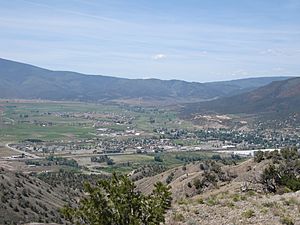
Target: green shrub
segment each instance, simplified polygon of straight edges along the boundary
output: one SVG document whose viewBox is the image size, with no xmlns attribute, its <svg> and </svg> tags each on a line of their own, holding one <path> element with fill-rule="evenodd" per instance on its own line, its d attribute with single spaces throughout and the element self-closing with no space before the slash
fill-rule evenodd
<svg viewBox="0 0 300 225">
<path fill-rule="evenodd" d="M 215 198 L 212 197 L 206 200 L 206 204 L 209 206 L 213 206 L 219 204 L 219 201 Z"/>
<path fill-rule="evenodd" d="M 79 207 L 75 208 L 69 207 L 64 207 L 61 211 L 65 218 L 73 224 L 81 224 L 84 220 L 84 224 L 113 225 L 117 224 L 122 225 L 159 224 L 165 221 L 164 215 L 171 205 L 171 192 L 169 191 L 170 187 L 167 187 L 160 182 L 156 183 L 153 191 L 151 195 L 144 195 L 140 192 L 137 192 L 134 183 L 126 176 L 118 176 L 114 173 L 112 179 L 100 180 L 95 187 L 88 183 L 85 184 L 85 191 L 89 194 L 84 198 L 80 200 Z"/>
<path fill-rule="evenodd" d="M 294 225 L 295 224 L 292 218 L 288 216 L 284 216 L 280 218 L 280 222 L 285 225 Z"/>
<path fill-rule="evenodd" d="M 253 210 L 247 210 L 243 212 L 242 215 L 242 216 L 246 218 L 250 218 L 255 216 L 255 214 Z"/>
<path fill-rule="evenodd" d="M 175 214 L 173 218 L 175 222 L 176 221 L 179 222 L 183 222 L 184 221 L 184 217 L 183 214 L 179 213 L 177 214 Z"/>
<path fill-rule="evenodd" d="M 204 204 L 205 203 L 203 199 L 201 198 L 199 198 L 195 201 L 199 204 Z"/>
<path fill-rule="evenodd" d="M 167 184 L 170 184 L 171 183 L 173 179 L 175 174 L 172 172 L 171 173 L 167 178 L 166 181 Z"/>
<path fill-rule="evenodd" d="M 262 151 L 255 151 L 254 154 L 254 161 L 258 163 L 262 161 L 263 159 L 264 161 L 264 152 Z"/>
</svg>

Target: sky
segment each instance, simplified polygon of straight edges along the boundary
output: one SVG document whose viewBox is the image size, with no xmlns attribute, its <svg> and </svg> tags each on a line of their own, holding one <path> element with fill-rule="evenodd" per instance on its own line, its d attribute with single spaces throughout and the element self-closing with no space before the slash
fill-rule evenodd
<svg viewBox="0 0 300 225">
<path fill-rule="evenodd" d="M 201 82 L 263 76 L 300 75 L 300 0 L 63 0 L 0 0 L 0 58 L 4 58 L 27 63 L 50 69 L 74 71 L 89 74 L 106 75 L 129 78 L 145 78 L 176 79 Z"/>
</svg>

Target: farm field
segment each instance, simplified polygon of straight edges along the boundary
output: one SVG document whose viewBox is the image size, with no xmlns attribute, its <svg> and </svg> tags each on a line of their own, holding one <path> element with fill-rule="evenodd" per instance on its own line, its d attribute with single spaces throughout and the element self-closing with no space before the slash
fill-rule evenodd
<svg viewBox="0 0 300 225">
<path fill-rule="evenodd" d="M 79 165 L 86 166 L 94 171 L 101 172 L 101 171 L 109 173 L 115 172 L 124 173 L 128 173 L 144 166 L 158 165 L 166 169 L 170 169 L 176 167 L 184 165 L 191 162 L 202 161 L 214 158 L 218 154 L 211 152 L 206 152 L 200 151 L 194 152 L 188 151 L 190 152 L 168 152 L 156 154 L 152 153 L 146 154 L 133 154 L 125 155 L 127 154 L 115 155 L 108 156 L 113 160 L 114 164 L 112 165 L 108 165 L 104 163 L 91 162 L 89 157 L 80 158 L 76 158 Z M 223 158 L 224 157 L 228 158 L 228 155 L 223 154 Z M 156 157 L 159 157 L 159 161 L 155 160 Z"/>
<path fill-rule="evenodd" d="M 1 100 L 0 104 L 1 108 L 0 121 L 0 141 L 1 145 L 0 158 L 11 157 L 24 154 L 24 158 L 19 159 L 9 158 L 28 172 L 58 171 L 60 168 L 70 170 L 81 171 L 85 173 L 132 173 L 141 169 L 166 170 L 193 162 L 206 160 L 215 157 L 214 151 L 223 150 L 228 147 L 243 150 L 258 148 L 267 148 L 278 145 L 289 145 L 297 141 L 298 135 L 290 135 L 278 143 L 282 134 L 272 133 L 274 137 L 270 143 L 269 132 L 260 131 L 259 136 L 256 130 L 243 132 L 234 128 L 221 128 L 217 129 L 205 128 L 191 120 L 183 119 L 175 109 L 164 107 L 148 107 L 111 103 L 54 102 L 50 101 Z M 208 123 L 219 121 L 220 125 L 229 124 L 230 116 L 211 115 L 200 119 L 209 119 Z M 53 162 L 49 162 L 48 158 L 53 156 L 57 159 Z M 239 118 L 235 115 L 233 124 L 241 124 L 236 122 Z M 5 148 L 6 143 L 10 145 L 10 149 Z M 223 158 L 229 157 L 222 154 Z"/>
<path fill-rule="evenodd" d="M 100 122 L 102 128 L 106 128 L 118 131 L 123 131 L 130 127 L 130 128 L 148 133 L 152 132 L 154 128 L 158 127 L 163 124 L 173 127 L 179 126 L 176 122 L 176 112 L 161 110 L 151 108 L 147 109 L 143 108 L 118 105 L 88 103 L 66 102 L 55 102 L 45 101 L 41 102 L 27 101 L 2 101 L 0 104 L 2 111 L 0 115 L 0 141 L 6 142 L 13 141 L 20 141 L 25 139 L 34 138 L 40 139 L 45 141 L 52 140 L 69 140 L 83 138 L 90 138 L 94 137 L 96 132 L 95 123 Z M 149 121 L 155 117 L 155 123 Z"/>
<path fill-rule="evenodd" d="M 1 107 L 0 122 L 0 140 L 3 145 L 0 149 L 0 158 L 9 157 L 28 152 L 37 155 L 39 159 L 26 158 L 15 160 L 12 164 L 17 164 L 29 172 L 57 171 L 59 168 L 74 169 L 68 165 L 52 166 L 46 165 L 47 157 L 54 155 L 58 158 L 62 157 L 68 160 L 75 160 L 83 172 L 102 173 L 110 173 L 115 172 L 128 173 L 139 168 L 144 165 L 152 165 L 156 164 L 168 168 L 184 164 L 184 160 L 175 159 L 176 153 L 161 152 L 159 146 L 172 145 L 170 141 L 160 142 L 161 134 L 156 132 L 163 127 L 170 129 L 194 128 L 189 121 L 180 120 L 175 111 L 161 108 L 146 107 L 111 104 L 104 104 L 72 102 L 31 101 L 13 100 L 2 100 L 0 103 Z M 95 156 L 95 152 L 107 155 L 112 162 L 109 166 L 106 162 L 91 162 L 91 157 Z M 135 154 L 138 148 L 145 152 L 141 154 Z M 8 143 L 12 144 L 11 149 L 4 147 Z M 155 154 L 151 146 L 156 146 Z M 113 154 L 115 150 L 121 151 L 117 154 Z M 191 155 L 193 153 L 181 153 Z M 155 160 L 155 156 L 160 158 Z M 114 151 L 112 153 L 105 151 Z"/>
</svg>

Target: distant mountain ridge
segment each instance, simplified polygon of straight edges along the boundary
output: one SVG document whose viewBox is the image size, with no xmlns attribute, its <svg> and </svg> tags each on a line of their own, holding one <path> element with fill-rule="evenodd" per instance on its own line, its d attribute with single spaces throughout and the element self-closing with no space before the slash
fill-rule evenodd
<svg viewBox="0 0 300 225">
<path fill-rule="evenodd" d="M 300 112 L 300 77 L 296 77 L 285 80 L 279 81 L 275 81 L 267 85 L 252 91 L 234 96 L 222 98 L 215 100 L 206 102 L 196 103 L 187 104 L 184 109 L 185 113 L 197 113 L 206 112 L 229 113 L 251 113 L 274 112 Z"/>
<path fill-rule="evenodd" d="M 142 79 L 128 79 L 97 75 L 86 75 L 74 72 L 62 71 L 53 71 L 26 64 L 4 59 L 0 59 L 0 98 L 44 99 L 51 100 L 100 101 L 119 99 L 129 99 L 136 98 L 160 100 L 165 100 L 181 102 L 193 102 L 207 100 L 242 93 L 262 86 L 276 80 L 283 80 L 288 77 L 274 77 L 254 78 L 220 82 L 201 83 L 176 80 Z"/>
</svg>

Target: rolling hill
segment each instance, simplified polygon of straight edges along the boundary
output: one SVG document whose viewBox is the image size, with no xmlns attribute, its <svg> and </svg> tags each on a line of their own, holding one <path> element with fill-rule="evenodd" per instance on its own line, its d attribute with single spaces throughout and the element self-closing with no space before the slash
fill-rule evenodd
<svg viewBox="0 0 300 225">
<path fill-rule="evenodd" d="M 72 190 L 67 191 L 61 186 L 54 187 L 36 178 L 23 173 L 10 171 L 0 168 L 0 185 L 1 189 L 0 198 L 0 224 L 22 224 L 28 222 L 44 222 L 46 223 L 51 222 L 64 223 L 58 209 L 69 203 L 75 202 L 76 201 L 68 197 L 71 195 L 73 199 L 76 193 L 76 192 Z"/>
<path fill-rule="evenodd" d="M 53 71 L 26 64 L 4 59 L 0 59 L 0 98 L 44 99 L 51 100 L 101 101 L 120 99 L 129 99 L 140 98 L 144 100 L 168 101 L 169 103 L 180 102 L 194 102 L 212 99 L 242 93 L 270 83 L 276 80 L 283 80 L 288 77 L 269 77 L 244 79 L 231 81 L 203 83 L 191 82 L 176 80 L 142 79 L 128 79 L 97 75 L 86 75 L 74 72 L 62 71 Z"/>
<path fill-rule="evenodd" d="M 300 77 L 296 77 L 285 80 L 279 81 L 275 81 L 267 85 L 246 93 L 241 94 L 229 97 L 222 98 L 215 100 L 206 102 L 187 104 L 183 110 L 185 114 L 198 113 L 208 112 L 225 113 L 251 113 L 274 112 L 280 113 L 291 112 L 300 112 Z"/>
</svg>

